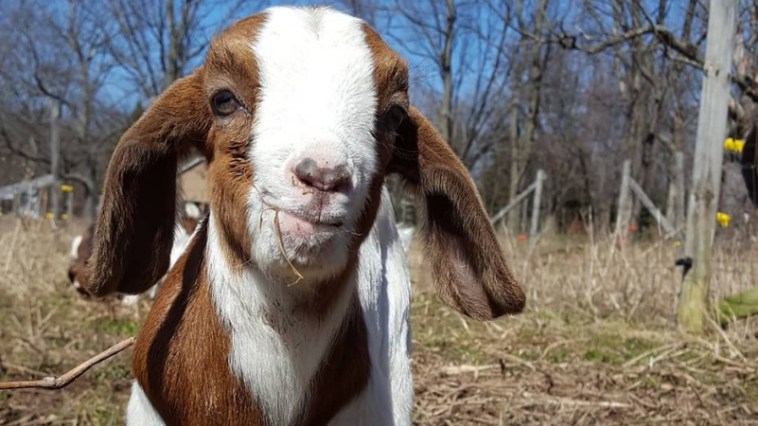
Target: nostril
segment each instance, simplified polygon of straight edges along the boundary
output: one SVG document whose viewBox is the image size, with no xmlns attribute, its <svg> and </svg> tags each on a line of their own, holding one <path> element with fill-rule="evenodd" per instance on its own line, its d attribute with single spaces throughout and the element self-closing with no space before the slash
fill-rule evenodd
<svg viewBox="0 0 758 426">
<path fill-rule="evenodd" d="M 315 186 L 314 183 L 318 171 L 318 167 L 316 163 L 312 158 L 306 158 L 298 162 L 294 170 L 295 175 L 301 182 L 307 186 L 311 187 Z"/>
<path fill-rule="evenodd" d="M 333 169 L 323 169 L 323 178 L 320 180 L 324 187 L 324 190 L 336 190 L 341 187 L 342 187 L 349 182 L 350 176 L 349 172 L 345 166 L 341 165 Z"/>
<path fill-rule="evenodd" d="M 315 188 L 322 191 L 337 192 L 342 192 L 349 189 L 351 175 L 349 169 L 344 165 L 339 165 L 333 168 L 323 167 L 319 167 L 315 160 L 310 158 L 306 158 L 297 163 L 294 169 L 294 173 L 298 180 L 306 186 Z"/>
</svg>

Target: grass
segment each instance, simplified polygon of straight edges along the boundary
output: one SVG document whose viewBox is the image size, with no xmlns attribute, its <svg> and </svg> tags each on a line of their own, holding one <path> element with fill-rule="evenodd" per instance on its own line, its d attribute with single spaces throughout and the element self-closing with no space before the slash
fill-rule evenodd
<svg viewBox="0 0 758 426">
<path fill-rule="evenodd" d="M 412 318 L 414 353 L 413 362 L 416 397 L 414 423 L 435 425 L 592 424 L 758 424 L 758 319 L 731 322 L 725 331 L 714 323 L 706 337 L 694 337 L 678 332 L 673 317 L 681 271 L 672 266 L 679 250 L 667 241 L 641 243 L 621 249 L 611 242 L 582 238 L 543 238 L 531 252 L 526 243 L 503 238 L 505 255 L 528 296 L 527 310 L 520 315 L 485 323 L 469 320 L 442 305 L 435 295 L 429 272 L 421 257 L 422 248 L 414 245 L 410 257 L 413 282 Z M 44 222 L 21 223 L 11 218 L 0 219 L 0 380 L 31 379 L 60 374 L 137 331 L 150 302 L 143 301 L 135 307 L 125 307 L 112 300 L 96 301 L 82 299 L 66 284 L 68 246 L 75 228 L 53 230 Z M 65 390 L 0 392 L 0 424 L 121 424 L 131 379 L 129 350 L 89 371 Z M 744 259 L 758 259 L 758 247 L 753 243 L 719 241 L 715 261 L 712 295 L 718 298 L 750 288 L 758 276 L 758 264 Z"/>
</svg>

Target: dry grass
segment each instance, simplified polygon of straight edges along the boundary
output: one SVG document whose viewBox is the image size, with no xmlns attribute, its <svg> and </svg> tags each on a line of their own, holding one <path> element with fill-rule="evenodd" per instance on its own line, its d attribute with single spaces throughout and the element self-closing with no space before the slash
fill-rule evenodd
<svg viewBox="0 0 758 426">
<path fill-rule="evenodd" d="M 416 400 L 415 423 L 439 425 L 492 424 L 758 424 L 758 320 L 740 322 L 723 331 L 714 326 L 707 337 L 698 338 L 678 333 L 672 319 L 681 270 L 672 267 L 678 251 L 670 242 L 637 244 L 620 251 L 611 242 L 553 238 L 539 242 L 531 253 L 526 243 L 504 240 L 505 252 L 530 299 L 525 314 L 488 323 L 473 322 L 442 306 L 432 294 L 428 271 L 422 264 L 418 247 L 411 252 L 414 279 L 413 318 Z M 31 379 L 62 372 L 135 332 L 149 302 L 128 309 L 112 301 L 96 302 L 82 299 L 69 287 L 65 276 L 70 230 L 51 231 L 48 224 L 36 222 L 25 225 L 7 218 L 0 220 L 0 380 Z M 121 424 L 130 381 L 129 351 L 91 370 L 66 390 L 0 392 L 0 424 Z M 719 244 L 713 288 L 714 297 L 729 294 L 756 284 L 758 245 L 742 243 Z"/>
</svg>

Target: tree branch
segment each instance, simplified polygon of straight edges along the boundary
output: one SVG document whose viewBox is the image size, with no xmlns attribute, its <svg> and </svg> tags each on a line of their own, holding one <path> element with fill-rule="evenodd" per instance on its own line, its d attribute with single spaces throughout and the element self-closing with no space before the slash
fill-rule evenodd
<svg viewBox="0 0 758 426">
<path fill-rule="evenodd" d="M 585 46 L 581 46 L 578 42 L 579 36 L 565 33 L 559 34 L 557 42 L 564 48 L 568 49 L 579 50 L 591 54 L 598 53 L 606 49 L 642 36 L 649 34 L 654 34 L 663 44 L 694 62 L 702 64 L 703 60 L 700 55 L 697 46 L 691 43 L 678 39 L 666 26 L 660 25 L 647 24 L 612 36 L 607 39 L 593 45 Z"/>
<path fill-rule="evenodd" d="M 25 381 L 0 382 L 0 390 L 19 389 L 51 389 L 55 390 L 63 388 L 67 386 L 92 367 L 116 355 L 131 346 L 135 343 L 135 337 L 131 337 L 126 339 L 93 357 L 61 376 L 57 377 L 50 376 L 39 380 Z"/>
</svg>

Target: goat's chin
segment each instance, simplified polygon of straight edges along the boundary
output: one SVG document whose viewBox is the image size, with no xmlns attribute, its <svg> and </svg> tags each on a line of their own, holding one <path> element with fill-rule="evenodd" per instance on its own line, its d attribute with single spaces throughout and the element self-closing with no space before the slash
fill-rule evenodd
<svg viewBox="0 0 758 426">
<path fill-rule="evenodd" d="M 344 231 L 327 229 L 309 233 L 295 232 L 273 232 L 266 238 L 262 233 L 254 249 L 258 267 L 266 274 L 289 282 L 299 281 L 314 282 L 327 280 L 339 274 L 347 265 L 349 240 Z"/>
</svg>

